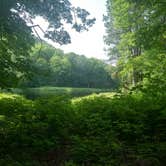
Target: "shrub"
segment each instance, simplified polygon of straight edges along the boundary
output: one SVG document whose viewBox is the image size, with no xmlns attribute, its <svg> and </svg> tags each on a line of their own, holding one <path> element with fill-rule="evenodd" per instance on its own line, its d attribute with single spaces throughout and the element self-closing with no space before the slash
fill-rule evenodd
<svg viewBox="0 0 166 166">
<path fill-rule="evenodd" d="M 165 130 L 166 126 L 165 122 L 166 118 L 166 110 L 165 103 L 163 99 L 158 100 L 143 93 L 134 93 L 127 95 L 103 95 L 92 95 L 85 97 L 73 99 L 63 96 L 58 96 L 47 98 L 41 98 L 34 101 L 29 100 L 17 95 L 1 94 L 0 97 L 0 152 L 0 165 L 23 165 L 27 166 L 50 165 L 90 165 L 94 166 L 107 165 L 115 166 L 124 165 L 131 166 L 138 165 L 143 163 L 152 166 L 164 166 L 164 162 L 166 151 L 166 141 L 165 143 L 166 134 Z"/>
</svg>

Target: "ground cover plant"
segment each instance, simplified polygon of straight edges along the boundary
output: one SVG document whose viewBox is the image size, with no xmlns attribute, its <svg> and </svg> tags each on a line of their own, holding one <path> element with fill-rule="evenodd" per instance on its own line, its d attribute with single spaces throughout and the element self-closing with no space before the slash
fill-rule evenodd
<svg viewBox="0 0 166 166">
<path fill-rule="evenodd" d="M 0 103 L 1 110 L 0 115 L 1 128 L 0 133 L 1 139 L 0 164 L 17 165 L 64 165 L 68 163 L 72 163 L 76 165 L 110 165 L 117 166 L 122 164 L 128 166 L 138 165 L 144 163 L 147 165 L 164 166 L 166 148 L 165 135 L 166 137 L 165 126 L 165 122 L 166 118 L 165 113 L 165 103 L 161 100 L 159 101 L 153 98 L 150 98 L 143 93 L 122 96 L 124 95 L 108 94 L 92 95 L 85 97 L 72 99 L 61 96 L 54 97 L 46 99 L 38 99 L 34 101 L 29 100 L 17 95 L 13 95 L 1 94 Z"/>
</svg>

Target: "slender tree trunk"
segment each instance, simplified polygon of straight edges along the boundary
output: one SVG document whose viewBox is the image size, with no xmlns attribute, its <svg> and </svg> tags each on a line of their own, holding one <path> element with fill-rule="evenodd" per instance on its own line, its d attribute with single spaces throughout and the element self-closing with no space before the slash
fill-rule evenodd
<svg viewBox="0 0 166 166">
<path fill-rule="evenodd" d="M 141 72 L 139 72 L 136 68 L 138 67 L 133 67 L 132 79 L 132 83 L 134 87 L 139 81 L 142 81 L 140 80 L 142 76 L 141 77 Z M 141 55 L 141 48 L 137 47 L 136 48 L 132 48 L 131 51 L 132 57 L 135 58 Z"/>
</svg>

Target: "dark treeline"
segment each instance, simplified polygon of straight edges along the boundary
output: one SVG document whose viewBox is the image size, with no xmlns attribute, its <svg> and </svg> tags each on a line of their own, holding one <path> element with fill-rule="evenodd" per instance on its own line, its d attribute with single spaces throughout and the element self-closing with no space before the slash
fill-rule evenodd
<svg viewBox="0 0 166 166">
<path fill-rule="evenodd" d="M 31 72 L 31 76 L 27 78 L 20 81 L 20 86 L 29 87 L 49 86 L 76 87 L 100 88 L 115 88 L 117 85 L 116 81 L 111 78 L 111 75 L 110 70 L 111 66 L 107 64 L 100 60 L 93 58 L 86 58 L 86 57 L 82 55 L 78 55 L 74 53 L 70 53 L 66 54 L 61 50 L 53 47 L 45 43 L 41 46 L 40 42 L 34 46 L 34 47 L 30 56 Z"/>
</svg>

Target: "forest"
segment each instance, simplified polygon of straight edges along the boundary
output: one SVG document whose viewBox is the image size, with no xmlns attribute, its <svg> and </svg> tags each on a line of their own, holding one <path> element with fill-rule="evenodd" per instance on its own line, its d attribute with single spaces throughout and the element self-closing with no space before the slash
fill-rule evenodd
<svg viewBox="0 0 166 166">
<path fill-rule="evenodd" d="M 56 49 L 53 47 L 47 44 L 43 44 L 41 50 L 39 50 L 40 48 L 40 44 L 36 44 L 32 51 L 30 57 L 31 71 L 34 75 L 28 79 L 19 80 L 18 85 L 16 86 L 29 87 L 51 86 L 68 87 L 73 87 L 96 88 L 112 88 L 116 87 L 117 83 L 112 79 L 109 71 L 111 67 L 111 66 L 107 64 L 100 60 L 93 58 L 87 58 L 83 55 L 78 55 L 74 53 L 70 53 L 66 54 L 61 50 L 60 49 Z"/>
<path fill-rule="evenodd" d="M 109 61 L 100 60 L 96 58 L 88 58 L 84 55 L 79 55 L 73 52 L 65 53 L 62 49 L 56 48 L 41 38 L 37 28 L 43 32 L 46 39 L 61 45 L 66 45 L 72 42 L 70 32 L 66 26 L 67 25 L 80 34 L 93 28 L 97 20 L 94 14 L 81 7 L 77 7 L 73 6 L 70 0 L 0 0 L 0 166 L 165 166 L 166 158 L 166 2 L 162 0 L 106 0 L 105 8 L 107 12 L 103 17 L 103 23 L 106 30 L 103 40 L 106 45 L 106 50 Z M 50 24 L 45 32 L 40 25 L 34 23 L 33 20 L 38 16 L 44 18 Z M 112 64 L 113 60 L 117 64 Z"/>
</svg>

